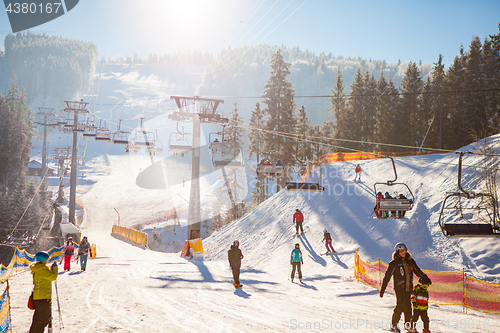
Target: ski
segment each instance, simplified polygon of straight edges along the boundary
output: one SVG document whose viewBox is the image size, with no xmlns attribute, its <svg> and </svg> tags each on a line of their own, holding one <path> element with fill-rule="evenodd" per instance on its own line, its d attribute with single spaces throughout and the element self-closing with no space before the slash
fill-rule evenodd
<svg viewBox="0 0 500 333">
<path fill-rule="evenodd" d="M 322 253 L 319 255 L 328 255 L 336 253 L 336 251 L 331 252 Z"/>
</svg>

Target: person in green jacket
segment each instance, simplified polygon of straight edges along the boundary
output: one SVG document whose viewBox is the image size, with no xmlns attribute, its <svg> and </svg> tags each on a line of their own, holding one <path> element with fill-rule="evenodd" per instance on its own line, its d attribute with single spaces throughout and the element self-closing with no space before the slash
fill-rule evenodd
<svg viewBox="0 0 500 333">
<path fill-rule="evenodd" d="M 50 268 L 47 264 L 50 255 L 44 251 L 40 251 L 35 255 L 36 262 L 29 265 L 29 268 L 33 277 L 34 288 L 33 291 L 33 298 L 32 303 L 35 310 L 33 318 L 29 333 L 43 333 L 44 329 L 51 321 L 51 307 L 52 285 L 52 281 L 56 281 L 58 274 L 58 268 L 55 261 Z"/>
<path fill-rule="evenodd" d="M 295 275 L 295 271 L 297 270 L 299 278 L 299 280 L 302 284 L 302 278 L 301 265 L 303 265 L 302 252 L 301 254 L 300 248 L 300 244 L 296 243 L 294 248 L 291 253 L 290 265 L 291 263 L 292 267 L 291 278 L 292 283 Z"/>
</svg>

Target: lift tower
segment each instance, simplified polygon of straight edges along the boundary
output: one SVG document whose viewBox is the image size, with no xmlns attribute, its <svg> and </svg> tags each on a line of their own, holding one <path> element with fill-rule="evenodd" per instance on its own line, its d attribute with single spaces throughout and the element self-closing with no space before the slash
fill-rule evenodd
<svg viewBox="0 0 500 333">
<path fill-rule="evenodd" d="M 225 101 L 218 99 L 201 98 L 198 96 L 191 97 L 175 96 L 171 96 L 171 99 L 175 100 L 178 110 L 169 115 L 169 118 L 175 121 L 193 121 L 193 139 L 192 162 L 192 168 L 190 194 L 188 216 L 188 239 L 195 239 L 201 237 L 201 218 L 200 195 L 200 184 L 199 180 L 200 170 L 200 134 L 201 122 L 227 122 L 228 118 L 222 118 L 216 112 L 218 105 Z"/>
<path fill-rule="evenodd" d="M 74 224 L 75 214 L 76 192 L 76 184 L 78 164 L 77 159 L 77 145 L 78 133 L 82 131 L 82 127 L 78 123 L 78 117 L 79 113 L 87 113 L 89 112 L 86 108 L 89 103 L 81 101 L 64 101 L 67 105 L 66 112 L 74 114 L 74 119 L 72 124 L 66 126 L 72 130 L 73 134 L 72 160 L 71 163 L 70 188 L 69 216 L 69 222 Z"/>
</svg>

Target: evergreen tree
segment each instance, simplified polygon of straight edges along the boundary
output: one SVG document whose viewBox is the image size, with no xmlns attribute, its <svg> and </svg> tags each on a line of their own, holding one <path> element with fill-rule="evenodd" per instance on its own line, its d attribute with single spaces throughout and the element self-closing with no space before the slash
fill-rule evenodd
<svg viewBox="0 0 500 333">
<path fill-rule="evenodd" d="M 400 126 L 396 127 L 398 136 L 402 145 L 411 146 L 418 146 L 421 142 L 423 138 L 422 130 L 424 126 L 425 120 L 422 116 L 421 111 L 421 106 L 420 95 L 423 87 L 423 83 L 417 66 L 415 63 L 409 62 L 405 75 L 402 81 L 402 86 L 401 90 L 402 94 L 401 105 L 401 111 L 398 120 Z"/>
<path fill-rule="evenodd" d="M 261 144 L 262 133 L 261 129 L 263 125 L 262 120 L 263 115 L 259 105 L 258 101 L 255 106 L 255 109 L 251 111 L 251 115 L 249 124 L 250 128 L 249 139 L 249 160 L 254 153 L 256 156 L 256 161 L 259 162 L 260 160 L 261 149 L 262 143 Z"/>
<path fill-rule="evenodd" d="M 448 107 L 447 100 L 448 96 L 443 93 L 447 90 L 447 85 L 443 62 L 443 56 L 439 53 L 438 61 L 434 66 L 432 73 L 432 89 L 433 95 L 432 102 L 432 106 L 435 116 L 434 123 L 429 134 L 428 145 L 430 147 L 434 147 L 439 149 L 443 149 L 443 132 L 448 126 Z"/>
<path fill-rule="evenodd" d="M 377 102 L 377 109 L 376 113 L 377 121 L 377 125 L 375 130 L 376 136 L 376 142 L 391 144 L 397 144 L 399 141 L 397 135 L 396 126 L 398 126 L 397 117 L 400 107 L 399 100 L 400 102 L 399 93 L 391 77 L 387 83 L 383 72 L 380 77 L 377 83 L 377 90 L 380 95 Z M 378 151 L 386 151 L 388 150 L 387 146 L 382 146 L 378 147 Z"/>
<path fill-rule="evenodd" d="M 304 138 L 301 140 L 299 140 L 298 150 L 297 153 L 297 157 L 301 160 L 307 160 L 309 161 L 313 159 L 313 151 L 311 148 L 311 143 L 309 138 L 307 138 L 308 132 L 309 134 L 310 121 L 307 117 L 307 114 L 304 105 L 302 105 L 298 112 L 298 116 L 296 122 L 297 124 L 296 129 L 296 133 L 299 138 Z"/>
<path fill-rule="evenodd" d="M 331 90 L 333 97 L 328 98 L 332 106 L 327 108 L 328 111 L 333 112 L 336 122 L 334 129 L 333 137 L 336 138 L 343 139 L 347 138 L 347 134 L 349 130 L 348 117 L 346 103 L 347 99 L 344 91 L 345 87 L 342 74 L 339 67 L 338 69 L 335 87 L 334 85 Z M 339 151 L 339 149 L 335 147 L 335 151 Z M 339 143 L 343 144 L 342 142 Z"/>
<path fill-rule="evenodd" d="M 455 57 L 454 61 L 447 71 L 447 78 L 449 91 L 453 92 L 448 97 L 450 127 L 448 130 L 447 140 L 445 146 L 455 149 L 464 146 L 470 142 L 466 121 L 467 117 L 467 111 L 464 92 L 466 88 L 465 83 L 466 82 L 464 66 L 465 66 L 466 57 L 463 51 L 463 48 L 460 48 L 460 56 Z"/>
<path fill-rule="evenodd" d="M 294 111 L 295 107 L 294 96 L 295 92 L 291 84 L 286 78 L 290 73 L 289 68 L 291 64 L 285 62 L 279 49 L 278 52 L 273 55 L 271 65 L 271 75 L 264 88 L 263 96 L 266 107 L 263 111 L 265 115 L 265 120 L 264 130 L 275 132 L 277 133 L 265 133 L 265 140 L 264 147 L 265 151 L 276 151 L 283 164 L 287 164 L 293 160 L 295 139 L 290 137 L 290 134 L 295 132 L 295 124 Z"/>
</svg>

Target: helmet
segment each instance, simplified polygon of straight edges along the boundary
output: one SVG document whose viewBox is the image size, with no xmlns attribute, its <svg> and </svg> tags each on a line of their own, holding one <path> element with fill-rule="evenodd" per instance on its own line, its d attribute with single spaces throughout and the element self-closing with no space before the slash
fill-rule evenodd
<svg viewBox="0 0 500 333">
<path fill-rule="evenodd" d="M 326 233 L 327 231 L 327 229 L 324 229 L 323 232 Z"/>
<path fill-rule="evenodd" d="M 87 240 L 87 236 L 85 236 L 81 239 Z"/>
<path fill-rule="evenodd" d="M 233 243 L 233 245 L 238 246 L 239 246 L 239 241 L 238 240 L 234 240 Z"/>
<path fill-rule="evenodd" d="M 397 243 L 395 246 L 395 251 L 403 250 L 407 250 L 407 248 L 405 244 L 401 243 Z"/>
<path fill-rule="evenodd" d="M 426 276 L 419 278 L 419 284 L 424 285 L 431 285 L 432 283 L 430 279 Z"/>
<path fill-rule="evenodd" d="M 74 238 L 70 237 L 69 236 L 68 241 L 72 241 L 73 239 Z"/>
<path fill-rule="evenodd" d="M 36 252 L 35 259 L 36 257 L 36 261 L 42 262 L 44 260 L 49 258 L 49 254 L 45 251 L 41 251 L 37 253 Z"/>
<path fill-rule="evenodd" d="M 386 197 L 390 195 L 389 192 L 385 192 L 385 195 Z"/>
</svg>

